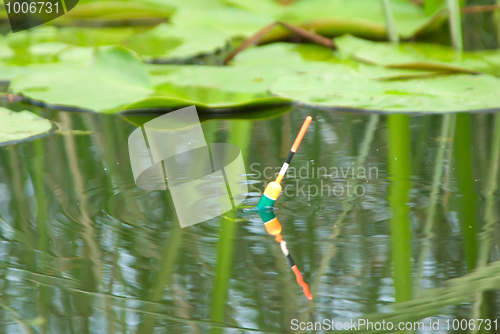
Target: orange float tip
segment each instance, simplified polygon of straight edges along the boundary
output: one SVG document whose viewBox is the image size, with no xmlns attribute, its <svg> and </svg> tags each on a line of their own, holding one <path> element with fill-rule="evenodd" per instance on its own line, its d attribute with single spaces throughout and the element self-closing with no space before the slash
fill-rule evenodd
<svg viewBox="0 0 500 334">
<path fill-rule="evenodd" d="M 294 154 L 295 153 L 300 145 L 301 142 L 312 120 L 312 118 L 311 116 L 307 116 L 295 140 L 292 146 L 291 150 Z"/>
<path fill-rule="evenodd" d="M 291 267 L 296 277 L 297 283 L 302 287 L 304 295 L 305 295 L 308 300 L 312 300 L 314 298 L 313 297 L 310 291 L 308 284 L 304 282 L 303 277 L 296 265 L 295 265 Z"/>
<path fill-rule="evenodd" d="M 281 234 L 282 228 L 282 227 L 277 218 L 275 216 L 275 218 L 269 221 L 264 223 L 267 232 L 271 235 L 275 236 L 277 242 L 281 242 L 282 238 Z"/>
</svg>

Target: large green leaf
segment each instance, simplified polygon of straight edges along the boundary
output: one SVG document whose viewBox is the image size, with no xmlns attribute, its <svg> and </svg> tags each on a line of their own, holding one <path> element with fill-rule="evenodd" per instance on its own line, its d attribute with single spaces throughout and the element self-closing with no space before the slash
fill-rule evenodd
<svg viewBox="0 0 500 334">
<path fill-rule="evenodd" d="M 161 24 L 153 28 L 72 28 L 39 27 L 26 32 L 21 32 L 14 34 L 8 34 L 4 42 L 0 37 L 0 60 L 9 61 L 18 65 L 23 65 L 33 63 L 58 61 L 57 57 L 61 52 L 73 47 L 85 47 L 87 54 L 92 47 L 119 45 L 126 47 L 136 52 L 144 59 L 156 58 L 173 59 L 183 59 L 205 54 L 209 54 L 225 47 L 231 39 L 230 35 L 220 30 L 196 25 L 176 26 L 169 24 Z"/>
<path fill-rule="evenodd" d="M 291 99 L 280 97 L 266 97 L 246 99 L 241 99 L 241 95 L 235 98 L 229 94 L 225 94 L 223 101 L 216 103 L 204 103 L 197 100 L 192 100 L 173 97 L 152 97 L 132 103 L 123 107 L 121 111 L 132 110 L 138 110 L 147 111 L 141 109 L 176 109 L 194 105 L 202 110 L 209 110 L 214 112 L 218 112 L 222 111 L 227 112 L 231 109 L 250 109 L 255 110 L 264 108 L 291 104 Z M 240 102 L 235 102 L 239 100 Z"/>
<path fill-rule="evenodd" d="M 337 45 L 342 53 L 363 62 L 390 67 L 422 69 L 443 71 L 444 70 L 449 70 L 468 73 L 475 73 L 482 72 L 495 75 L 500 75 L 499 65 L 500 61 L 500 52 L 464 53 L 457 52 L 451 48 L 444 46 L 434 44 L 412 43 L 403 43 L 396 45 L 392 43 L 382 42 L 374 42 L 365 40 L 348 35 L 334 39 Z M 496 65 L 494 59 L 498 59 Z M 498 58 L 494 58 L 496 54 Z"/>
<path fill-rule="evenodd" d="M 39 67 L 34 73 L 18 76 L 12 82 L 10 88 L 14 93 L 19 93 L 31 99 L 42 101 L 51 105 L 70 106 L 102 112 L 114 112 L 122 109 L 141 108 L 172 108 L 194 104 L 204 108 L 211 109 L 270 105 L 286 103 L 290 100 L 271 96 L 268 91 L 269 84 L 281 76 L 297 73 L 293 68 L 272 65 L 231 67 L 187 65 L 149 65 L 151 76 L 145 66 L 131 51 L 118 47 L 106 47 L 97 52 L 96 61 L 84 66 L 76 66 L 70 63 L 62 64 L 45 69 Z"/>
<path fill-rule="evenodd" d="M 276 20 L 267 14 L 259 14 L 249 11 L 245 11 L 237 8 L 227 7 L 214 7 L 208 8 L 192 7 L 179 9 L 171 19 L 173 25 L 184 28 L 189 27 L 200 27 L 206 29 L 210 29 L 217 30 L 224 33 L 229 36 L 236 36 L 247 37 L 255 33 L 262 28 L 274 22 Z"/>
<path fill-rule="evenodd" d="M 230 39 L 230 35 L 210 27 L 203 27 L 194 25 L 180 26 L 176 26 L 165 24 L 161 24 L 153 29 L 144 33 L 134 34 L 121 44 L 132 49 L 145 58 L 157 57 L 175 59 L 183 59 L 205 54 L 211 53 L 226 46 Z"/>
<path fill-rule="evenodd" d="M 40 100 L 50 104 L 71 106 L 98 111 L 107 111 L 117 109 L 121 106 L 149 96 L 153 91 L 148 72 L 137 56 L 128 50 L 118 47 L 105 47 L 97 54 L 95 62 L 82 66 L 63 64 L 48 71 L 40 71 L 33 74 L 24 75 L 17 77 L 11 82 L 10 89 L 16 93 L 20 93 L 34 100 Z"/>
<path fill-rule="evenodd" d="M 119 20 L 137 18 L 152 18 L 156 17 L 161 18 L 169 17 L 175 10 L 175 7 L 162 1 L 99 1 L 97 2 L 93 2 L 80 4 L 63 16 L 60 21 L 63 22 L 73 20 L 92 20 L 96 19 L 107 20 Z"/>
<path fill-rule="evenodd" d="M 436 72 L 414 69 L 397 68 L 393 69 L 380 66 L 367 64 L 351 59 L 342 58 L 332 50 L 323 46 L 308 44 L 275 43 L 267 45 L 248 49 L 237 55 L 231 64 L 238 66 L 263 65 L 276 65 L 283 66 L 283 64 L 300 72 L 332 72 L 348 70 L 353 70 L 373 79 L 381 79 L 385 80 L 426 76 Z"/>
<path fill-rule="evenodd" d="M 281 6 L 272 0 L 260 0 L 255 3 L 242 0 L 227 0 L 233 5 L 263 14 L 267 13 L 277 19 L 283 20 L 310 28 L 323 35 L 332 37 L 348 33 L 363 37 L 378 38 L 386 38 L 386 24 L 382 2 L 375 0 L 298 0 L 287 6 Z M 442 18 L 440 15 L 432 16 L 427 15 L 421 7 L 408 0 L 391 0 L 391 6 L 399 34 L 404 38 L 410 38 L 433 22 Z"/>
<path fill-rule="evenodd" d="M 394 81 L 374 81 L 354 71 L 347 70 L 328 73 L 307 73 L 279 78 L 271 87 L 271 92 L 279 96 L 296 99 L 311 105 L 345 109 L 365 110 L 387 112 L 436 112 L 477 111 L 495 109 L 500 108 L 500 80 L 495 77 L 487 75 L 474 75 L 460 74 L 421 79 Z"/>
<path fill-rule="evenodd" d="M 0 107 L 0 145 L 10 144 L 14 142 L 26 139 L 49 132 L 52 128 L 52 123 L 48 120 L 38 116 L 28 111 L 15 112 L 6 108 Z"/>
<path fill-rule="evenodd" d="M 296 73 L 293 69 L 283 66 L 268 65 L 254 66 L 225 67 L 219 66 L 178 65 L 171 65 L 167 66 L 149 66 L 152 75 L 152 81 L 155 85 L 156 91 L 154 95 L 144 100 L 128 105 L 124 109 L 161 108 L 173 108 L 190 105 L 196 105 L 201 108 L 208 109 L 235 108 L 272 105 L 286 103 L 291 100 L 271 96 L 268 91 L 269 85 L 281 76 Z"/>
</svg>

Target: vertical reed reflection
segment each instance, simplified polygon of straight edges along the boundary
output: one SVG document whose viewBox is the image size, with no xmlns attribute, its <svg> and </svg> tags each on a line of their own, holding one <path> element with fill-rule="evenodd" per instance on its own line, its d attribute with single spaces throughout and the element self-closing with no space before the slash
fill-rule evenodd
<svg viewBox="0 0 500 334">
<path fill-rule="evenodd" d="M 398 114 L 388 116 L 389 143 L 388 160 L 388 167 L 390 175 L 389 204 L 393 215 L 390 221 L 391 241 L 395 295 L 396 302 L 403 302 L 412 299 L 413 294 L 412 271 L 412 236 L 411 225 L 409 217 L 410 209 L 408 205 L 409 197 L 409 191 L 411 186 L 410 179 L 410 138 L 409 119 L 408 115 Z"/>
</svg>

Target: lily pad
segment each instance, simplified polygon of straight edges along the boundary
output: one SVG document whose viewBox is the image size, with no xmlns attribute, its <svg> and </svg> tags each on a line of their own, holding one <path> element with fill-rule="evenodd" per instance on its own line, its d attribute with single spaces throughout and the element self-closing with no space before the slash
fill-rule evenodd
<svg viewBox="0 0 500 334">
<path fill-rule="evenodd" d="M 119 47 L 105 47 L 98 52 L 95 61 L 87 65 L 59 64 L 48 71 L 40 70 L 33 73 L 18 76 L 11 82 L 10 89 L 15 93 L 21 94 L 33 100 L 42 101 L 53 106 L 67 106 L 102 112 L 115 112 L 123 109 L 142 108 L 173 108 L 193 104 L 206 109 L 214 109 L 251 106 L 255 107 L 289 103 L 289 99 L 271 96 L 268 91 L 269 84 L 281 76 L 297 73 L 293 68 L 272 65 L 260 66 L 243 66 L 233 67 L 186 65 L 144 65 L 133 52 Z"/>
<path fill-rule="evenodd" d="M 194 105 L 204 109 L 238 108 L 276 105 L 290 102 L 291 100 L 272 96 L 268 91 L 269 85 L 281 76 L 296 73 L 296 71 L 288 67 L 271 65 L 227 67 L 216 66 L 180 65 L 172 65 L 168 66 L 149 66 L 156 90 L 155 94 L 149 98 L 126 106 L 124 109 L 165 108 L 174 108 L 183 106 Z"/>
<path fill-rule="evenodd" d="M 495 110 L 500 108 L 500 79 L 487 75 L 475 75 L 459 74 L 429 78 L 395 81 L 375 81 L 353 71 L 345 71 L 341 73 L 308 73 L 280 78 L 270 88 L 272 93 L 287 98 L 293 98 L 311 105 L 341 109 L 364 110 L 386 112 L 446 112 Z"/>
<path fill-rule="evenodd" d="M 294 106 L 286 105 L 281 105 L 268 108 L 261 108 L 257 109 L 253 108 L 234 108 L 230 110 L 223 110 L 204 112 L 208 110 L 197 108 L 200 113 L 200 122 L 216 119 L 241 120 L 259 120 L 276 118 L 292 110 Z M 134 110 L 125 110 L 120 113 L 124 118 L 127 121 L 136 126 L 142 126 L 147 122 L 165 113 L 165 108 L 153 109 L 146 112 Z"/>
<path fill-rule="evenodd" d="M 173 25 L 181 28 L 192 27 L 200 27 L 206 29 L 217 30 L 229 36 L 236 37 L 247 37 L 255 33 L 262 28 L 274 22 L 274 18 L 266 14 L 259 14 L 249 11 L 245 11 L 238 8 L 228 7 L 219 7 L 215 6 L 208 8 L 192 7 L 179 9 L 172 17 L 171 21 Z"/>
<path fill-rule="evenodd" d="M 15 112 L 6 108 L 0 107 L 0 145 L 12 144 L 14 142 L 23 140 L 48 133 L 52 128 L 52 122 L 28 111 Z"/>
<path fill-rule="evenodd" d="M 231 35 L 220 30 L 209 27 L 204 27 L 197 25 L 176 26 L 164 23 L 152 28 L 133 28 L 129 27 L 111 28 L 76 28 L 72 27 L 47 29 L 47 27 L 34 28 L 29 34 L 19 33 L 8 35 L 4 43 L 0 38 L 0 59 L 15 59 L 17 65 L 42 62 L 55 61 L 60 52 L 71 47 L 84 47 L 88 50 L 94 47 L 117 45 L 126 47 L 136 52 L 146 61 L 152 58 L 173 59 L 185 59 L 204 54 L 209 54 L 225 47 L 231 39 Z"/>
<path fill-rule="evenodd" d="M 108 111 L 117 109 L 121 106 L 149 96 L 153 91 L 149 75 L 145 67 L 134 53 L 121 47 L 105 47 L 97 54 L 95 62 L 82 66 L 78 66 L 67 64 L 62 64 L 50 71 L 40 71 L 35 73 L 16 77 L 11 83 L 10 88 L 13 92 L 22 94 L 34 100 L 44 101 L 49 104 L 69 106 L 98 111 Z"/>
<path fill-rule="evenodd" d="M 236 66 L 265 65 L 276 65 L 283 66 L 282 63 L 300 72 L 332 72 L 348 70 L 353 70 L 372 79 L 387 80 L 427 76 L 436 75 L 435 71 L 399 68 L 387 68 L 380 66 L 367 64 L 351 59 L 343 58 L 339 57 L 338 53 L 326 47 L 317 45 L 309 44 L 275 43 L 248 49 L 237 55 L 231 64 Z"/>
<path fill-rule="evenodd" d="M 493 53 L 484 54 L 478 53 L 458 53 L 451 48 L 444 46 L 432 44 L 416 43 L 402 43 L 398 45 L 386 42 L 374 42 L 347 35 L 334 39 L 341 53 L 363 62 L 395 68 L 402 68 L 432 70 L 442 71 L 446 70 L 467 73 L 477 73 L 481 72 L 495 75 L 499 74 L 498 65 L 491 61 L 486 56 L 493 58 Z"/>
<path fill-rule="evenodd" d="M 168 17 L 175 11 L 175 7 L 172 6 L 161 1 L 154 2 L 144 1 L 139 2 L 135 1 L 98 1 L 94 2 L 80 4 L 70 11 L 65 14 L 62 18 L 62 22 L 76 19 L 81 20 L 95 19 L 108 20 L 119 20 L 135 18 L 147 18 L 156 17 L 163 18 Z"/>
<path fill-rule="evenodd" d="M 382 2 L 370 0 L 298 0 L 287 6 L 278 6 L 274 0 L 259 0 L 255 6 L 253 2 L 241 0 L 227 0 L 233 5 L 263 14 L 270 13 L 274 18 L 297 24 L 312 29 L 325 36 L 333 37 L 348 33 L 363 37 L 374 38 L 387 38 L 386 25 Z M 402 38 L 409 38 L 425 28 L 435 21 L 443 19 L 441 15 L 427 15 L 421 7 L 408 0 L 390 0 L 391 6 L 398 31 Z"/>
<path fill-rule="evenodd" d="M 184 59 L 204 54 L 211 53 L 226 46 L 230 39 L 230 35 L 218 30 L 209 27 L 189 26 L 182 27 L 165 24 L 161 24 L 153 29 L 143 33 L 133 35 L 122 42 L 123 45 L 135 51 L 145 59 L 153 58 Z"/>
</svg>

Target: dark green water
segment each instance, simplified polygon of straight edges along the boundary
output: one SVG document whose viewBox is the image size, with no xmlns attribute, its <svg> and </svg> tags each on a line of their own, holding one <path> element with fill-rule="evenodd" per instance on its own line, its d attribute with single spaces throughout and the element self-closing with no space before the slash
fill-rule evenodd
<svg viewBox="0 0 500 334">
<path fill-rule="evenodd" d="M 120 116 L 62 112 L 27 107 L 59 124 L 59 130 L 45 137 L 0 148 L 0 333 L 272 333 L 311 332 L 294 330 L 293 321 L 321 321 L 328 319 L 345 322 L 359 318 L 400 322 L 424 321 L 426 327 L 417 333 L 453 332 L 454 319 L 497 319 L 500 315 L 500 263 L 498 259 L 499 232 L 497 183 L 500 146 L 500 117 L 493 114 L 412 116 L 398 115 L 371 115 L 295 108 L 271 118 L 206 119 L 202 124 L 208 142 L 236 143 L 243 153 L 250 190 L 245 206 L 254 206 L 268 181 L 281 165 L 304 118 L 309 114 L 315 118 L 292 164 L 296 172 L 284 179 L 285 192 L 278 199 L 276 214 L 283 226 L 283 235 L 315 298 L 306 300 L 274 238 L 267 234 L 258 216 L 242 213 L 242 209 L 191 227 L 179 229 L 169 191 L 144 191 L 135 186 L 130 165 L 126 138 L 137 127 Z M 429 330 L 429 321 L 440 321 L 440 330 Z"/>
</svg>

